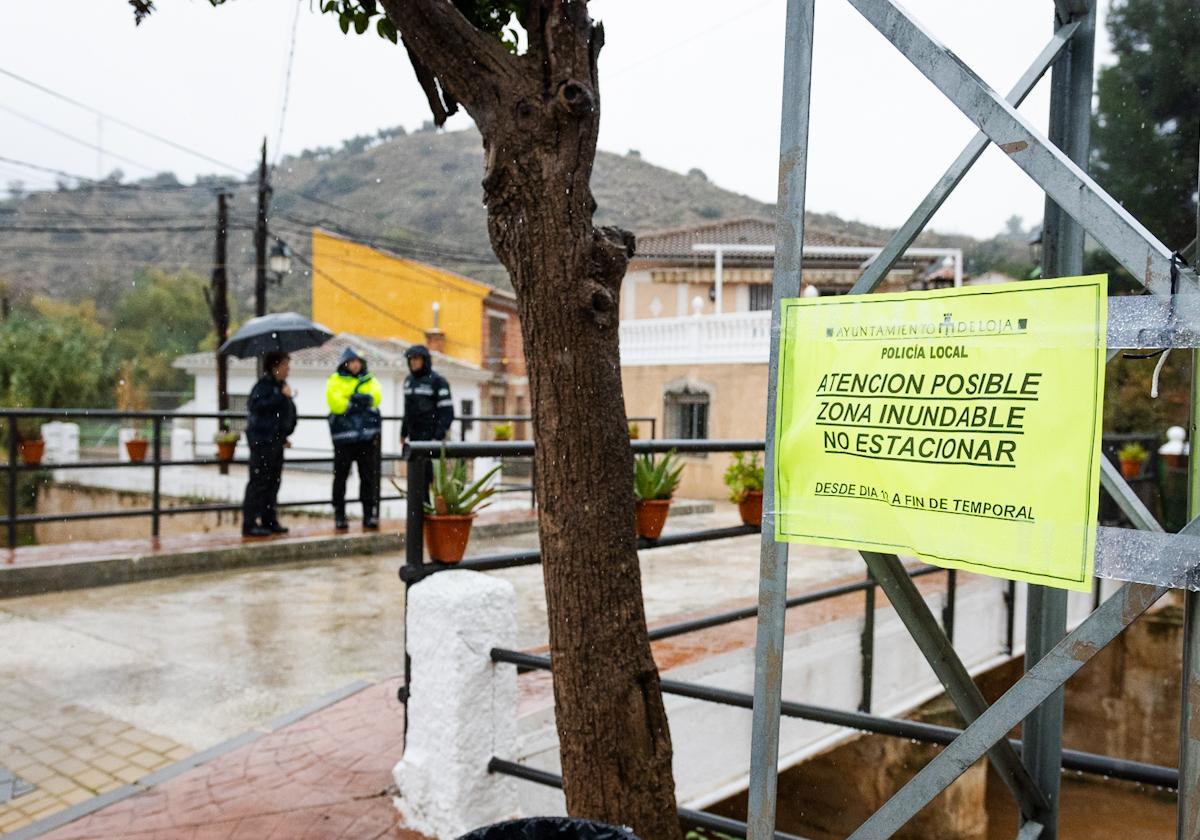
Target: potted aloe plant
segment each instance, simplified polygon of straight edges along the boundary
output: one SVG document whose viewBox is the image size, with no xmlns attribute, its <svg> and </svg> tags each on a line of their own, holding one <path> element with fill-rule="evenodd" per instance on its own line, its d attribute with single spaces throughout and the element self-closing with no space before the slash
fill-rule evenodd
<svg viewBox="0 0 1200 840">
<path fill-rule="evenodd" d="M 496 441 L 509 441 L 513 439 L 514 428 L 512 423 L 507 422 L 498 424 L 493 427 L 493 436 Z"/>
<path fill-rule="evenodd" d="M 1141 471 L 1142 467 L 1148 456 L 1147 450 L 1139 444 L 1131 442 L 1122 447 L 1118 453 L 1122 476 L 1128 479 L 1137 478 Z"/>
<path fill-rule="evenodd" d="M 658 539 L 665 525 L 673 495 L 679 484 L 684 466 L 680 463 L 675 450 L 670 450 L 658 460 L 652 453 L 636 456 L 635 463 L 634 488 L 637 500 L 636 511 L 636 527 L 638 536 L 648 539 Z"/>
<path fill-rule="evenodd" d="M 433 465 L 433 480 L 429 490 L 429 499 L 425 507 L 424 539 L 430 557 L 435 561 L 449 564 L 461 561 L 465 553 L 474 519 L 478 510 L 487 506 L 487 501 L 495 492 L 495 488 L 487 486 L 490 480 L 499 470 L 499 466 L 493 468 L 472 483 L 468 483 L 466 460 L 447 461 L 444 449 Z"/>
<path fill-rule="evenodd" d="M 724 482 L 730 490 L 730 500 L 737 504 L 742 521 L 747 525 L 761 526 L 762 518 L 762 506 L 764 479 L 764 470 L 757 453 L 753 453 L 747 458 L 744 452 L 734 452 L 732 461 L 727 468 L 724 475 Z"/>
<path fill-rule="evenodd" d="M 636 440 L 640 438 L 640 426 L 636 423 L 628 423 L 628 432 L 630 440 Z"/>
</svg>

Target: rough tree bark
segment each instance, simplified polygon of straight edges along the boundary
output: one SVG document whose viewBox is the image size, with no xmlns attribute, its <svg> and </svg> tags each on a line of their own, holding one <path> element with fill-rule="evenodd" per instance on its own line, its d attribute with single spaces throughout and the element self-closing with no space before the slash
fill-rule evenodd
<svg viewBox="0 0 1200 840">
<path fill-rule="evenodd" d="M 589 187 L 600 116 L 597 58 L 603 42 L 603 29 L 590 21 L 585 0 L 532 0 L 523 25 L 529 35 L 526 54 L 513 56 L 493 37 L 474 28 L 448 0 L 382 0 L 382 4 L 422 71 L 422 84 L 435 115 L 451 111 L 456 100 L 469 111 L 482 133 L 486 159 L 483 187 L 492 247 L 511 274 L 517 295 L 531 388 L 542 560 L 548 610 L 557 722 L 569 813 L 631 826 L 644 840 L 677 840 L 681 832 L 675 810 L 670 737 L 656 668 L 648 643 L 634 530 L 633 466 L 621 384 L 618 344 L 618 291 L 635 244 L 630 232 L 593 226 L 595 203 Z"/>
</svg>

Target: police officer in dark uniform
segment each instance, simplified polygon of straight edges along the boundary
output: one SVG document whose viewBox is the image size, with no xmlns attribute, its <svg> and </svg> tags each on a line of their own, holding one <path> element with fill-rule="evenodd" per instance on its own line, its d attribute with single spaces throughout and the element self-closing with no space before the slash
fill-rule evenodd
<svg viewBox="0 0 1200 840">
<path fill-rule="evenodd" d="M 454 408 L 449 384 L 446 379 L 432 369 L 430 351 L 423 345 L 413 345 L 404 353 L 410 372 L 404 382 L 404 413 L 401 431 L 401 445 L 410 440 L 444 440 L 454 419 Z"/>
<path fill-rule="evenodd" d="M 249 475 L 243 506 L 243 536 L 258 537 L 287 533 L 288 529 L 280 524 L 277 517 L 277 499 L 284 462 L 284 449 L 290 446 L 288 439 L 296 427 L 296 412 L 292 390 L 286 381 L 290 370 L 290 359 L 285 353 L 268 353 L 264 358 L 264 375 L 253 388 L 247 403 L 248 416 L 246 434 L 250 448 Z"/>
</svg>

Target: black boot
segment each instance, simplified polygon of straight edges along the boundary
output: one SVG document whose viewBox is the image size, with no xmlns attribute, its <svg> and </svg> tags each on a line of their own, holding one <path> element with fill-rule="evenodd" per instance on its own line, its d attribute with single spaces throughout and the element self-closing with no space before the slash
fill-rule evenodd
<svg viewBox="0 0 1200 840">
<path fill-rule="evenodd" d="M 335 530 L 342 531 L 348 530 L 349 525 L 344 511 L 335 511 Z"/>
<path fill-rule="evenodd" d="M 364 514 L 363 526 L 364 530 L 379 530 L 379 521 L 377 515 L 372 511 Z"/>
<path fill-rule="evenodd" d="M 252 525 L 242 527 L 242 537 L 264 537 L 271 536 L 272 532 L 270 529 L 261 526 L 257 524 L 250 524 Z"/>
<path fill-rule="evenodd" d="M 278 534 L 276 535 L 286 534 L 289 532 L 289 528 L 283 526 L 275 520 L 274 522 L 268 523 L 266 526 L 272 534 Z"/>
</svg>

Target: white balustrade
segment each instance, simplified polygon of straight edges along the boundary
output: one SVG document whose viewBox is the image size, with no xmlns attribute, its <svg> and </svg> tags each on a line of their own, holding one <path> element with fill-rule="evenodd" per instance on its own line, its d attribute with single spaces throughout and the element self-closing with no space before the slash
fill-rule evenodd
<svg viewBox="0 0 1200 840">
<path fill-rule="evenodd" d="M 771 313 L 766 310 L 740 313 L 623 321 L 620 325 L 621 363 L 626 366 L 641 365 L 715 363 L 764 363 L 768 361 L 770 345 Z"/>
</svg>

